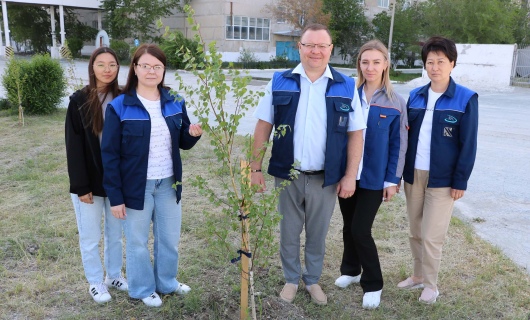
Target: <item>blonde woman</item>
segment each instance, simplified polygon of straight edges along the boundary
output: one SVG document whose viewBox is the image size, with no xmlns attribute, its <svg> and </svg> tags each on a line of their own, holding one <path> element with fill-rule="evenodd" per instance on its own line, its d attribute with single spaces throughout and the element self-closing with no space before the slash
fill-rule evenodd
<svg viewBox="0 0 530 320">
<path fill-rule="evenodd" d="M 343 289 L 353 283 L 360 283 L 364 293 L 362 307 L 368 309 L 378 308 L 380 302 L 383 285 L 383 279 L 376 246 L 370 230 L 382 201 L 389 202 L 396 192 L 402 174 L 407 143 L 407 117 L 405 100 L 393 91 L 389 76 L 388 49 L 378 40 L 371 40 L 362 46 L 357 61 L 358 80 L 357 85 L 361 100 L 363 117 L 367 128 L 364 132 L 364 150 L 357 174 L 357 185 L 355 193 L 349 198 L 338 198 L 344 224 L 343 231 L 344 251 L 340 269 L 341 275 L 334 283 Z"/>
</svg>

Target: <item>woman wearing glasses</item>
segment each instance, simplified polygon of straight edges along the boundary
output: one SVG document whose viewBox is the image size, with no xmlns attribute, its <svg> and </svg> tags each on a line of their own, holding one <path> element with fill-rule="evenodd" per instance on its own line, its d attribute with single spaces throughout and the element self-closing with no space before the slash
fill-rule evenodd
<svg viewBox="0 0 530 320">
<path fill-rule="evenodd" d="M 190 291 L 190 287 L 176 280 L 178 265 L 178 248 L 181 226 L 182 163 L 179 149 L 187 150 L 193 147 L 200 138 L 203 129 L 198 125 L 191 124 L 186 112 L 184 98 L 172 95 L 164 84 L 166 57 L 161 49 L 153 44 L 143 44 L 136 50 L 131 63 L 127 81 L 122 94 L 111 102 L 107 109 L 102 146 L 102 155 L 105 172 L 103 184 L 110 200 L 112 213 L 116 218 L 123 219 L 126 239 L 126 268 L 129 281 L 129 296 L 136 299 L 141 299 L 147 306 L 158 307 L 163 304 L 158 294 L 185 294 Z M 154 267 L 151 261 L 148 241 L 151 222 L 153 220 L 154 250 Z"/>
<path fill-rule="evenodd" d="M 118 60 L 114 51 L 108 48 L 103 47 L 95 50 L 89 59 L 89 84 L 82 89 L 75 92 L 70 98 L 65 124 L 65 129 L 67 161 L 71 195 L 75 211 L 79 234 L 79 241 L 82 260 L 86 278 L 89 283 L 89 293 L 96 302 L 101 303 L 109 301 L 111 297 L 107 290 L 109 286 L 122 290 L 127 290 L 127 282 L 121 274 L 122 262 L 122 222 L 111 214 L 109 201 L 103 187 L 103 170 L 100 147 L 106 105 L 119 94 L 119 89 L 117 79 L 119 68 Z M 107 273 L 105 279 L 99 251 L 99 243 L 101 236 L 101 224 L 102 214 L 104 218 L 104 266 Z"/>
</svg>

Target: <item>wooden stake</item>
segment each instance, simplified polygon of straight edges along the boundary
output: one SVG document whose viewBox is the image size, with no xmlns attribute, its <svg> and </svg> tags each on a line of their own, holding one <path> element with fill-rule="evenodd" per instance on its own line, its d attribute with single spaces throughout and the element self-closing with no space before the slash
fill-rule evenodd
<svg viewBox="0 0 530 320">
<path fill-rule="evenodd" d="M 250 258 L 243 254 L 241 256 L 241 284 L 240 317 L 241 320 L 245 320 L 248 319 L 248 312 L 249 278 L 249 266 Z M 249 235 L 248 231 L 249 229 L 249 219 L 241 219 L 241 233 L 242 237 L 241 250 L 244 252 L 250 252 Z M 240 165 L 243 178 L 246 173 L 248 180 L 246 181 L 250 181 L 250 172 L 246 172 L 248 169 L 248 164 L 245 160 L 241 160 Z M 248 213 L 244 207 L 240 209 L 242 214 L 247 215 Z"/>
</svg>

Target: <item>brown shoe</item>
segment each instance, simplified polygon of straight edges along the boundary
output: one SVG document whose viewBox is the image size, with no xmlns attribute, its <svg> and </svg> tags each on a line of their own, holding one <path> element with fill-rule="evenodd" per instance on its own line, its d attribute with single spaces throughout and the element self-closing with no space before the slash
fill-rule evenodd
<svg viewBox="0 0 530 320">
<path fill-rule="evenodd" d="M 306 286 L 306 289 L 309 293 L 313 302 L 319 305 L 326 305 L 327 303 L 327 297 L 326 295 L 318 284 L 314 284 L 310 286 Z"/>
<path fill-rule="evenodd" d="M 280 294 L 280 298 L 285 301 L 289 303 L 292 303 L 295 298 L 297 292 L 298 286 L 294 284 L 290 283 L 286 283 L 283 288 Z"/>
</svg>

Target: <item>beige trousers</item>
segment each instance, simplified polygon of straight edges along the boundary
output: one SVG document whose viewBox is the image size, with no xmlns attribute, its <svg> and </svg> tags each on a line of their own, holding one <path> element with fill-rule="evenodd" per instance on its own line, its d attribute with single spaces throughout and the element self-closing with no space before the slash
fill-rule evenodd
<svg viewBox="0 0 530 320">
<path fill-rule="evenodd" d="M 454 204 L 454 200 L 451 196 L 451 188 L 428 188 L 427 186 L 429 175 L 429 171 L 415 169 L 413 184 L 404 183 L 410 231 L 409 237 L 410 245 L 414 261 L 414 276 L 419 277 L 424 279 L 424 285 L 433 289 L 437 288 L 437 281 L 442 252 L 442 248 L 450 222 Z"/>
</svg>

